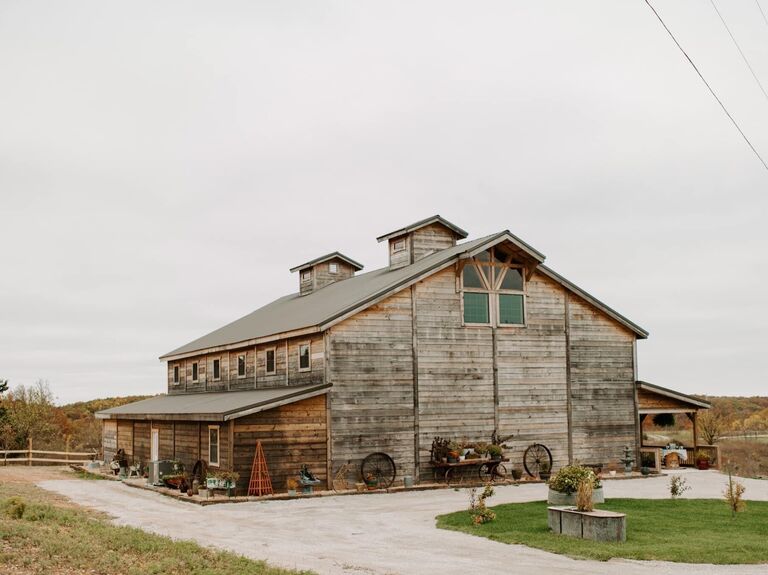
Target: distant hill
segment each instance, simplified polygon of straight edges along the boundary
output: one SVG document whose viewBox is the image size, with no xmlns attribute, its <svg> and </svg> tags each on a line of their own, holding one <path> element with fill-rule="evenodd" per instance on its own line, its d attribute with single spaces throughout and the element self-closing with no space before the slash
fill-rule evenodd
<svg viewBox="0 0 768 575">
<path fill-rule="evenodd" d="M 79 419 L 86 416 L 92 416 L 95 412 L 116 407 L 155 396 L 153 395 L 141 395 L 137 396 L 130 396 L 103 398 L 84 401 L 67 404 L 60 406 L 61 411 L 70 419 Z"/>
</svg>

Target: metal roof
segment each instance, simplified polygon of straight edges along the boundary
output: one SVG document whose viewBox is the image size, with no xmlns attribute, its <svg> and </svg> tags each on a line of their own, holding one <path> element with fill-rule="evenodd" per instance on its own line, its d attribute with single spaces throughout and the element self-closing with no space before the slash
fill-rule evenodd
<svg viewBox="0 0 768 575">
<path fill-rule="evenodd" d="M 468 234 L 465 230 L 446 220 L 439 215 L 435 215 L 424 219 L 394 231 L 378 237 L 376 241 L 381 242 L 390 238 L 406 234 L 431 224 L 438 223 L 446 227 L 456 233 L 458 237 L 462 239 L 466 238 Z"/>
<path fill-rule="evenodd" d="M 339 259 L 349 264 L 357 270 L 362 270 L 364 266 L 361 264 L 337 251 L 321 256 L 310 261 L 290 269 L 291 273 L 302 270 L 320 263 L 334 259 Z"/>
<path fill-rule="evenodd" d="M 186 393 L 158 396 L 95 413 L 97 419 L 135 419 L 158 420 L 211 421 L 226 421 L 318 395 L 326 393 L 331 386 L 329 383 L 311 385 L 239 391 Z"/>
<path fill-rule="evenodd" d="M 204 350 L 211 352 L 280 339 L 287 334 L 295 336 L 318 332 L 328 328 L 335 322 L 396 291 L 451 264 L 459 258 L 468 256 L 503 242 L 510 242 L 536 260 L 538 265 L 545 256 L 506 230 L 501 232 L 462 243 L 426 256 L 412 264 L 394 269 L 387 267 L 354 276 L 331 284 L 304 296 L 294 293 L 278 299 L 237 320 L 161 356 L 160 360 L 165 360 L 188 356 Z M 583 290 L 541 264 L 537 269 L 572 292 L 578 295 L 635 333 L 641 338 L 647 338 L 648 332 L 604 304 Z"/>
</svg>

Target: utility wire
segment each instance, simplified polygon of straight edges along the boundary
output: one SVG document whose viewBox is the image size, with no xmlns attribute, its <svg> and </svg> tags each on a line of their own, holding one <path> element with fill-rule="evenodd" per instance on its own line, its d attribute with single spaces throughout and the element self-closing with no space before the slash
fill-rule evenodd
<svg viewBox="0 0 768 575">
<path fill-rule="evenodd" d="M 760 0 L 754 0 L 757 5 L 767 26 L 768 26 L 768 17 L 764 11 L 759 1 Z"/>
<path fill-rule="evenodd" d="M 668 34 L 681 52 L 694 69 L 702 81 L 733 124 L 749 147 L 757 157 L 764 167 L 768 172 L 768 165 L 756 149 L 717 95 L 690 57 L 683 48 L 669 28 L 649 0 L 644 0 Z"/>
<path fill-rule="evenodd" d="M 714 0 L 710 0 L 710 2 L 736 47 L 745 63 L 752 75 L 767 101 L 768 101 L 768 94 L 763 86 L 736 39 L 719 10 Z"/>
</svg>

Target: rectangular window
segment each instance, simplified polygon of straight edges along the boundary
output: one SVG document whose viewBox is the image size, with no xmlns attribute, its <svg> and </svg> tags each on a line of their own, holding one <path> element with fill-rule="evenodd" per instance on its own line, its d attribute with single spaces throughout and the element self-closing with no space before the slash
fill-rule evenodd
<svg viewBox="0 0 768 575">
<path fill-rule="evenodd" d="M 392 250 L 393 252 L 397 252 L 405 250 L 406 246 L 405 239 L 399 239 L 401 240 L 397 240 L 392 243 Z"/>
<path fill-rule="evenodd" d="M 238 355 L 237 366 L 237 372 L 239 378 L 245 377 L 246 373 L 246 356 L 243 354 Z"/>
<path fill-rule="evenodd" d="M 220 380 L 220 359 L 214 359 L 213 362 L 213 380 L 216 381 Z"/>
<path fill-rule="evenodd" d="M 330 263 L 329 266 L 329 273 L 338 273 L 338 265 L 335 263 Z"/>
<path fill-rule="evenodd" d="M 489 308 L 489 299 L 487 293 L 464 292 L 464 323 L 471 323 L 486 324 L 490 323 Z"/>
<path fill-rule="evenodd" d="M 193 362 L 192 365 L 192 381 L 197 383 L 198 379 L 198 362 Z"/>
<path fill-rule="evenodd" d="M 173 367 L 173 383 L 177 384 L 180 382 L 179 377 L 179 366 L 177 365 Z"/>
<path fill-rule="evenodd" d="M 503 325 L 520 325 L 524 324 L 524 311 L 523 296 L 516 294 L 499 294 L 499 323 Z"/>
<path fill-rule="evenodd" d="M 219 426 L 209 426 L 208 431 L 209 431 L 208 454 L 208 462 L 210 466 L 219 466 Z"/>
<path fill-rule="evenodd" d="M 299 344 L 299 371 L 308 371 L 311 369 L 310 362 L 310 343 L 304 344 Z"/>
<path fill-rule="evenodd" d="M 301 275 L 301 281 L 310 281 L 311 279 L 311 271 L 303 271 Z"/>
<path fill-rule="evenodd" d="M 276 370 L 275 363 L 275 349 L 267 349 L 266 352 L 265 365 L 266 363 L 266 374 L 274 374 Z"/>
</svg>

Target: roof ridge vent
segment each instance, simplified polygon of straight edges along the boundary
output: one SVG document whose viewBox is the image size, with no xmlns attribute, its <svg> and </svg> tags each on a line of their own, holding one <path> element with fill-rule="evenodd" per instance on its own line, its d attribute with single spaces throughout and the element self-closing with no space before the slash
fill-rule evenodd
<svg viewBox="0 0 768 575">
<path fill-rule="evenodd" d="M 354 276 L 355 272 L 363 269 L 363 265 L 339 252 L 334 251 L 289 269 L 291 273 L 299 271 L 300 295 L 306 295 L 328 285 Z"/>
</svg>

